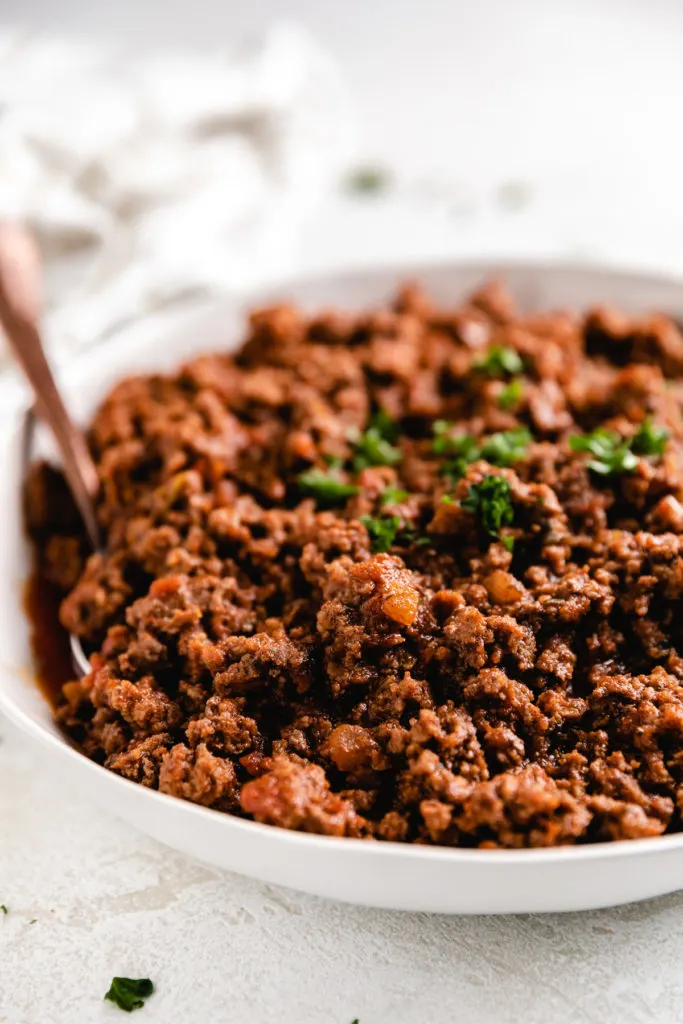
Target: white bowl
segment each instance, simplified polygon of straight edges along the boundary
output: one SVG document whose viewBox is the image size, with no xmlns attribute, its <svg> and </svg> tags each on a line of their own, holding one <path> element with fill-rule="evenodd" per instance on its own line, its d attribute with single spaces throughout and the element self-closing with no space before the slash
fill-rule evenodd
<svg viewBox="0 0 683 1024">
<path fill-rule="evenodd" d="M 2 652 L 0 656 L 0 709 L 43 749 L 36 770 L 61 772 L 99 804 L 169 846 L 211 864 L 273 883 L 336 899 L 385 908 L 452 913 L 552 912 L 595 908 L 653 897 L 683 887 L 683 833 L 659 838 L 537 850 L 507 851 L 463 850 L 324 837 L 291 832 L 246 821 L 148 790 L 105 770 L 71 748 L 53 724 L 50 709 L 35 685 L 21 594 L 28 571 L 28 552 L 22 529 L 19 498 L 23 458 L 23 415 L 0 442 L 0 596 Z M 239 340 L 245 307 L 282 298 L 293 300 L 308 308 L 336 305 L 352 308 L 387 300 L 403 278 L 420 279 L 437 300 L 450 305 L 489 274 L 502 274 L 523 307 L 580 307 L 599 302 L 613 303 L 626 310 L 657 308 L 683 318 L 683 282 L 590 268 L 544 265 L 438 264 L 372 270 L 285 285 L 242 301 L 226 302 L 183 325 L 183 329 L 145 345 L 125 335 L 83 358 L 69 370 L 64 386 L 76 415 L 85 417 L 117 378 L 132 372 L 170 367 L 199 350 L 232 346 Z"/>
</svg>

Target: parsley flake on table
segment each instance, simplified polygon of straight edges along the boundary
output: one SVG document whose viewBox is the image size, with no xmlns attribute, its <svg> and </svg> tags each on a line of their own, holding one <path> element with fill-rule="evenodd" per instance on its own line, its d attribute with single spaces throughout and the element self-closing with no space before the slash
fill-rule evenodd
<svg viewBox="0 0 683 1024">
<path fill-rule="evenodd" d="M 104 999 L 115 1003 L 118 1007 L 127 1012 L 143 1007 L 145 1000 L 155 991 L 151 979 L 132 979 L 120 977 L 113 977 L 109 991 L 105 994 Z"/>
<path fill-rule="evenodd" d="M 6 906 L 4 904 L 0 904 L 0 911 L 3 915 L 7 915 L 8 914 L 8 910 Z"/>
<path fill-rule="evenodd" d="M 521 373 L 524 368 L 522 359 L 514 349 L 508 346 L 494 345 L 488 351 L 484 357 L 473 364 L 473 368 L 492 377 L 502 377 L 506 375 L 515 375 Z"/>
<path fill-rule="evenodd" d="M 515 378 L 502 388 L 498 395 L 497 403 L 500 409 L 507 411 L 513 409 L 518 405 L 522 398 L 524 393 L 524 386 L 521 378 Z"/>
<path fill-rule="evenodd" d="M 586 435 L 572 435 L 569 439 L 569 445 L 572 451 L 579 452 L 586 452 L 594 456 L 587 463 L 589 469 L 599 475 L 606 476 L 630 472 L 638 466 L 638 457 L 631 449 L 632 439 L 626 440 L 615 431 L 604 428 L 598 428 Z"/>
<path fill-rule="evenodd" d="M 319 469 L 310 469 L 300 474 L 297 478 L 298 487 L 305 493 L 315 498 L 319 504 L 329 505 L 342 504 L 347 498 L 357 495 L 361 489 L 357 486 L 340 480 L 335 470 L 326 471 Z"/>
<path fill-rule="evenodd" d="M 355 451 L 352 462 L 355 471 L 359 472 L 371 466 L 395 466 L 401 459 L 401 451 L 395 446 L 395 442 L 398 438 L 398 426 L 384 410 L 379 410 L 371 419 L 367 429 L 355 440 Z"/>
<path fill-rule="evenodd" d="M 375 517 L 364 515 L 359 518 L 370 536 L 372 554 L 388 551 L 396 539 L 401 527 L 401 519 L 397 516 L 389 516 Z"/>
<path fill-rule="evenodd" d="M 364 195 L 371 195 L 378 194 L 386 190 L 390 184 L 391 176 L 387 170 L 378 166 L 361 166 L 350 172 L 346 180 L 347 190 L 353 193 Z"/>
<path fill-rule="evenodd" d="M 514 511 L 511 501 L 511 488 L 509 482 L 502 477 L 487 475 L 480 483 L 471 485 L 467 495 L 461 504 L 463 508 L 473 512 L 476 516 L 481 527 L 491 536 L 498 537 L 501 527 L 512 524 L 514 517 Z"/>
</svg>

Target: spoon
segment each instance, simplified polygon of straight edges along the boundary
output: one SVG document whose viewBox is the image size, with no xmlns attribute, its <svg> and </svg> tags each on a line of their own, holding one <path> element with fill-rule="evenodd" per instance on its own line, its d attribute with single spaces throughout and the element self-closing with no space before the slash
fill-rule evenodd
<svg viewBox="0 0 683 1024">
<path fill-rule="evenodd" d="M 41 261 L 37 244 L 28 230 L 16 223 L 0 222 L 0 322 L 10 349 L 33 390 L 37 413 L 50 429 L 60 453 L 66 479 L 93 549 L 98 551 L 100 542 L 94 504 L 99 488 L 98 475 L 84 436 L 69 416 L 44 353 L 38 324 L 41 311 Z M 76 667 L 83 675 L 90 671 L 89 663 L 78 638 L 70 635 L 71 649 Z"/>
</svg>

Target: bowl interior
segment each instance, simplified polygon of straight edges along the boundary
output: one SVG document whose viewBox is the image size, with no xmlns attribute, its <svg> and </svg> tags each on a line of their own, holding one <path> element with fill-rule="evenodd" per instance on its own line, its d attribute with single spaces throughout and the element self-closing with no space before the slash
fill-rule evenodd
<svg viewBox="0 0 683 1024">
<path fill-rule="evenodd" d="M 85 421 L 115 381 L 131 373 L 169 370 L 183 360 L 201 352 L 235 347 L 244 333 L 244 318 L 249 309 L 264 303 L 294 302 L 309 310 L 333 306 L 355 309 L 389 300 L 403 280 L 416 280 L 423 284 L 439 304 L 454 305 L 468 291 L 493 274 L 503 277 L 522 308 L 581 308 L 600 303 L 614 304 L 627 311 L 658 309 L 683 319 L 683 285 L 677 280 L 586 267 L 509 263 L 438 264 L 368 270 L 304 281 L 284 282 L 280 287 L 239 299 L 229 299 L 184 316 L 168 335 L 148 337 L 142 344 L 137 331 L 125 332 L 105 346 L 82 357 L 62 375 L 62 384 L 69 405 L 76 417 Z M 16 418 L 0 442 L 0 505 L 3 527 L 0 533 L 0 604 L 2 647 L 0 654 L 0 707 L 22 724 L 47 736 L 58 737 L 49 706 L 35 684 L 26 617 L 23 608 L 23 591 L 30 569 L 29 549 L 23 534 L 20 495 L 25 462 L 24 413 Z M 37 449 L 47 451 L 50 446 L 45 430 L 38 428 Z"/>
</svg>

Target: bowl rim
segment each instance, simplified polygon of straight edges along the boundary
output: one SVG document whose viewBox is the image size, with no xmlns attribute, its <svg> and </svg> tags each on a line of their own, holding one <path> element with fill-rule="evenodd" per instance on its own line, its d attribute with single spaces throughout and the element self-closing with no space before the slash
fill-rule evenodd
<svg viewBox="0 0 683 1024">
<path fill-rule="evenodd" d="M 683 832 L 629 840 L 605 840 L 586 844 L 512 849 L 483 849 L 355 839 L 295 831 L 243 818 L 159 792 L 115 774 L 89 758 L 68 742 L 67 737 L 52 731 L 17 705 L 0 681 L 0 711 L 19 729 L 56 755 L 64 764 L 121 794 L 121 798 L 147 802 L 150 807 L 213 825 L 296 851 L 304 848 L 319 851 L 335 848 L 353 858 L 378 857 L 420 862 L 450 862 L 463 865 L 496 866 L 519 864 L 552 865 L 568 862 L 655 855 L 683 847 Z M 533 273 L 537 272 L 619 278 L 622 283 L 679 287 L 683 295 L 683 275 L 596 262 L 536 259 L 443 257 L 435 259 L 375 262 L 288 276 L 247 292 L 226 292 L 223 296 L 192 305 L 179 319 L 201 327 L 202 318 L 224 311 L 233 313 L 256 303 L 262 303 L 292 287 L 303 288 L 329 282 L 350 282 L 364 276 L 393 276 L 397 282 L 437 271 L 462 271 L 491 277 L 513 272 Z M 13 410 L 6 423 L 7 436 L 3 443 L 9 447 L 22 444 L 26 422 L 33 416 L 31 403 L 23 402 L 19 411 Z M 99 346 L 77 354 L 67 368 L 61 367 L 58 378 L 79 378 L 97 358 Z M 124 325 L 107 339 L 106 348 L 130 340 L 141 321 Z M 175 323 L 169 328 L 163 328 L 158 336 L 148 337 L 147 346 L 184 333 L 188 327 Z M 19 671 L 0 658 L 0 674 L 16 676 Z"/>
</svg>

